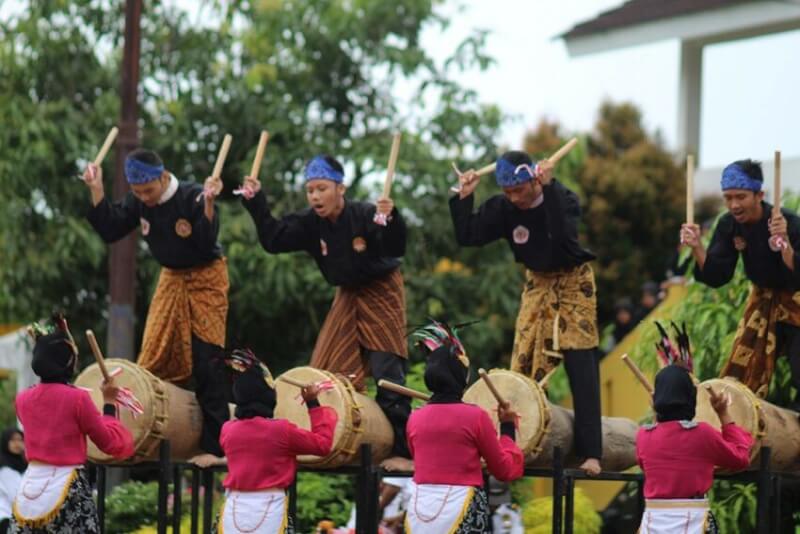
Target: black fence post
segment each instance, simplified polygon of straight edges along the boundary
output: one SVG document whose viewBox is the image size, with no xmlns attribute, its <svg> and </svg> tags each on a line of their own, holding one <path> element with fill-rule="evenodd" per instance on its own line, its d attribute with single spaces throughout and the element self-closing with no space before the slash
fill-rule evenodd
<svg viewBox="0 0 800 534">
<path fill-rule="evenodd" d="M 296 532 L 298 531 L 297 512 L 297 473 L 295 473 L 294 479 L 292 483 L 289 487 L 288 497 L 289 499 L 288 514 L 292 525 L 293 525 Z"/>
<path fill-rule="evenodd" d="M 378 500 L 379 496 L 377 476 L 372 463 L 372 452 L 370 444 L 362 444 L 360 448 L 360 463 L 357 476 L 356 505 L 356 534 L 372 534 L 378 530 Z"/>
<path fill-rule="evenodd" d="M 564 520 L 564 534 L 573 534 L 574 510 L 574 495 L 575 479 L 570 475 L 566 475 L 565 480 L 565 488 L 566 498 Z"/>
<path fill-rule="evenodd" d="M 757 530 L 758 534 L 770 534 L 770 520 L 769 515 L 771 486 L 769 465 L 771 453 L 770 447 L 763 447 L 760 452 L 760 458 L 757 487 Z"/>
<path fill-rule="evenodd" d="M 203 534 L 211 534 L 213 507 L 214 479 L 214 472 L 211 468 L 203 470 L 204 501 L 203 508 Z"/>
<path fill-rule="evenodd" d="M 175 465 L 173 469 L 173 534 L 180 534 L 182 515 L 182 471 L 179 465 Z"/>
<path fill-rule="evenodd" d="M 200 478 L 200 472 L 199 468 L 195 466 L 191 466 L 191 472 L 192 476 L 191 481 L 191 506 L 190 529 L 191 534 L 198 534 L 199 524 L 199 508 Z"/>
<path fill-rule="evenodd" d="M 562 534 L 562 510 L 563 488 L 564 479 L 562 451 L 560 447 L 554 447 L 553 454 L 553 485 L 552 534 Z"/>
<path fill-rule="evenodd" d="M 96 484 L 98 496 L 98 501 L 97 508 L 100 533 L 103 534 L 105 533 L 106 483 L 106 466 L 99 464 L 96 467 L 96 475 L 97 479 Z"/>
<path fill-rule="evenodd" d="M 168 485 L 169 485 L 170 463 L 170 444 L 168 440 L 162 440 L 159 447 L 159 469 L 158 492 L 158 513 L 157 530 L 158 534 L 166 534 L 168 525 L 167 510 L 169 490 Z"/>
</svg>

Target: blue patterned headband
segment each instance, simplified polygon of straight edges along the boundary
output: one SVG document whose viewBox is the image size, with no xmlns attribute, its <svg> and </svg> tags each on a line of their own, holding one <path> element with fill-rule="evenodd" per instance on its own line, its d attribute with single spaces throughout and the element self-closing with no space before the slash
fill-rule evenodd
<svg viewBox="0 0 800 534">
<path fill-rule="evenodd" d="M 761 181 L 753 179 L 738 165 L 734 163 L 727 166 L 723 171 L 721 181 L 721 189 L 724 191 L 732 189 L 738 189 L 749 190 L 755 192 L 761 191 L 763 185 Z"/>
<path fill-rule="evenodd" d="M 152 165 L 138 160 L 129 156 L 125 161 L 125 175 L 129 184 L 145 184 L 160 178 L 164 170 L 164 165 Z"/>
<path fill-rule="evenodd" d="M 335 169 L 321 156 L 316 156 L 307 164 L 305 171 L 305 180 L 323 179 L 330 180 L 338 184 L 343 183 L 344 178 L 344 174 Z"/>
<path fill-rule="evenodd" d="M 534 178 L 533 171 L 535 164 L 527 165 L 529 164 L 516 165 L 501 157 L 497 159 L 495 172 L 497 184 L 501 187 L 512 187 L 530 181 Z"/>
</svg>

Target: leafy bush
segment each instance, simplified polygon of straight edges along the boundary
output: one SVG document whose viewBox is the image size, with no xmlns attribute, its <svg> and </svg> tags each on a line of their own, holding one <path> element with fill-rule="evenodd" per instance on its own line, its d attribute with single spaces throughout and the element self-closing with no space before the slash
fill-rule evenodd
<svg viewBox="0 0 800 534">
<path fill-rule="evenodd" d="M 355 482 L 351 476 L 309 472 L 298 473 L 297 488 L 297 522 L 295 526 L 296 532 L 310 532 L 321 519 L 329 519 L 334 521 L 336 525 L 344 525 L 348 521 L 355 498 Z"/>
<path fill-rule="evenodd" d="M 526 534 L 550 534 L 552 525 L 552 497 L 548 496 L 535 499 L 524 505 L 522 516 Z M 602 518 L 595 510 L 592 502 L 583 492 L 580 488 L 575 488 L 574 501 L 574 531 L 583 534 L 600 534 L 602 526 Z"/>
</svg>

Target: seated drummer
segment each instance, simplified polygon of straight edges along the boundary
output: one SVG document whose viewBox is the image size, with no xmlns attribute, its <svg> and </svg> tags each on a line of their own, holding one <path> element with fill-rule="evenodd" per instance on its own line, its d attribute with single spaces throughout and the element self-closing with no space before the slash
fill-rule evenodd
<svg viewBox="0 0 800 534">
<path fill-rule="evenodd" d="M 87 436 L 102 451 L 122 461 L 135 453 L 132 435 L 116 418 L 115 405 L 118 389 L 113 380 L 99 384 L 105 404 L 101 415 L 88 392 L 69 383 L 76 369 L 78 351 L 64 318 L 59 316 L 54 319 L 54 325 L 30 325 L 29 330 L 36 343 L 33 350 L 32 369 L 42 382 L 18 393 L 15 403 L 16 413 L 25 431 L 25 452 L 29 464 L 20 483 L 20 488 L 13 505 L 13 514 L 8 533 L 65 532 L 97 533 L 101 531 L 91 488 L 83 466 L 87 459 Z"/>
<path fill-rule="evenodd" d="M 220 519 L 221 527 L 218 532 L 233 533 L 258 533 L 281 534 L 295 532 L 289 520 L 286 490 L 294 481 L 297 469 L 296 456 L 306 454 L 324 456 L 330 453 L 338 415 L 333 408 L 321 406 L 317 399 L 319 386 L 309 385 L 300 392 L 309 412 L 311 431 L 303 430 L 288 420 L 272 418 L 277 400 L 271 373 L 250 351 L 238 350 L 225 357 L 226 364 L 238 372 L 233 385 L 233 394 L 236 405 L 235 419 L 223 425 L 220 442 L 227 459 L 228 474 L 223 483 L 228 493 Z"/>
<path fill-rule="evenodd" d="M 305 190 L 309 208 L 276 219 L 257 179 L 245 176 L 245 188 L 256 193 L 251 198 L 243 197 L 244 205 L 253 218 L 262 247 L 271 254 L 304 251 L 313 258 L 326 281 L 337 288 L 333 302 L 315 344 L 310 365 L 317 368 L 353 377 L 353 382 L 360 390 L 365 376 L 369 372 L 376 380 L 383 379 L 404 385 L 407 363 L 406 320 L 404 282 L 400 267 L 406 246 L 406 228 L 404 220 L 390 198 L 380 198 L 376 204 L 347 200 L 343 166 L 329 155 L 317 155 L 307 165 L 305 171 Z M 406 446 L 405 429 L 411 409 L 410 398 L 380 387 L 375 398 L 394 429 L 393 456 L 382 463 L 386 469 L 411 470 Z M 377 213 L 387 218 L 386 226 L 375 222 Z"/>
<path fill-rule="evenodd" d="M 515 423 L 518 417 L 508 404 L 498 406 L 498 414 L 501 422 L 499 439 L 495 426 L 486 411 L 475 405 L 462 402 L 462 397 L 468 383 L 469 361 L 462 344 L 453 330 L 440 323 L 435 323 L 416 332 L 427 355 L 424 381 L 432 395 L 427 405 L 413 412 L 407 426 L 408 442 L 415 466 L 412 493 L 406 517 L 406 531 L 412 533 L 465 532 L 482 532 L 481 526 L 490 525 L 490 511 L 482 474 L 481 457 L 485 460 L 488 471 L 499 480 L 510 481 L 523 476 L 524 455 L 515 442 Z"/>
<path fill-rule="evenodd" d="M 709 387 L 711 404 L 722 424 L 721 432 L 705 422 L 694 422 L 696 403 L 696 388 L 690 374 L 691 360 L 687 339 L 684 343 L 679 340 L 677 354 L 668 355 L 671 362 L 656 375 L 653 405 L 656 415 L 656 422 L 642 427 L 637 434 L 636 443 L 637 458 L 645 477 L 644 492 L 646 504 L 639 532 L 643 534 L 666 534 L 676 532 L 675 525 L 681 525 L 680 531 L 694 534 L 717 533 L 718 529 L 704 494 L 712 487 L 714 466 L 735 470 L 745 469 L 750 464 L 750 450 L 754 440 L 749 433 L 734 423 L 728 411 L 729 397 L 724 391 L 716 392 Z"/>
</svg>

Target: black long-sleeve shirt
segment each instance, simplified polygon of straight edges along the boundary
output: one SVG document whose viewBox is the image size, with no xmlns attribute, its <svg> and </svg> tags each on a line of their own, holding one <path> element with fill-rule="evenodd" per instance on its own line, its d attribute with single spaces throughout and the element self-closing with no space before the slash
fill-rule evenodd
<svg viewBox="0 0 800 534">
<path fill-rule="evenodd" d="M 507 239 L 516 261 L 537 272 L 551 272 L 577 266 L 595 259 L 594 255 L 581 247 L 578 241 L 578 225 L 581 211 L 577 195 L 555 180 L 543 188 L 543 202 L 535 208 L 520 209 L 515 206 L 503 195 L 493 196 L 482 204 L 477 213 L 473 213 L 474 194 L 461 199 L 456 195 L 450 199 L 450 208 L 457 241 L 462 246 L 481 246 L 499 239 Z"/>
<path fill-rule="evenodd" d="M 344 209 L 335 222 L 320 217 L 310 208 L 277 219 L 272 214 L 263 191 L 250 200 L 243 199 L 243 204 L 250 213 L 256 226 L 260 242 L 267 252 L 274 253 L 305 251 L 313 257 L 325 279 L 333 286 L 357 287 L 385 275 L 398 268 L 401 263 L 400 258 L 405 254 L 406 238 L 406 227 L 403 219 L 396 209 L 391 213 L 391 220 L 386 227 L 373 223 L 376 206 L 368 203 L 345 200 Z"/>
<path fill-rule="evenodd" d="M 162 266 L 174 269 L 182 269 L 196 267 L 206 264 L 222 256 L 222 249 L 217 240 L 219 229 L 219 216 L 215 209 L 214 221 L 209 221 L 204 214 L 204 201 L 196 202 L 196 198 L 204 190 L 201 184 L 180 181 L 174 195 L 165 202 L 149 208 L 130 192 L 119 202 L 113 203 L 106 197 L 88 211 L 87 220 L 106 243 L 113 243 L 123 238 L 138 226 L 142 225 L 142 235 L 155 259 Z"/>
<path fill-rule="evenodd" d="M 800 290 L 800 258 L 797 253 L 800 249 L 800 218 L 796 214 L 786 210 L 780 210 L 787 222 L 788 238 L 795 252 L 795 270 L 791 271 L 784 263 L 780 252 L 772 251 L 769 246 L 770 236 L 768 222 L 772 212 L 772 205 L 762 201 L 763 216 L 758 222 L 751 224 L 739 224 L 731 214 L 727 213 L 720 218 L 706 253 L 706 259 L 702 270 L 696 265 L 694 271 L 695 279 L 712 287 L 719 287 L 729 282 L 734 274 L 739 256 L 742 257 L 747 278 L 755 285 L 762 288 Z M 734 237 L 743 238 L 747 246 L 740 252 L 734 246 Z"/>
</svg>

